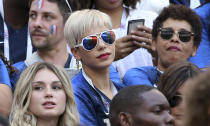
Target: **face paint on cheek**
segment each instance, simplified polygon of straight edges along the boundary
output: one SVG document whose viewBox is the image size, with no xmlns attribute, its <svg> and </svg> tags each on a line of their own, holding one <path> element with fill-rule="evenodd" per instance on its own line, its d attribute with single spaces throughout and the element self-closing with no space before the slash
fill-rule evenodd
<svg viewBox="0 0 210 126">
<path fill-rule="evenodd" d="M 50 28 L 50 33 L 51 35 L 55 35 L 57 32 L 57 26 L 55 25 L 51 25 Z"/>
<path fill-rule="evenodd" d="M 38 0 L 35 2 L 35 6 L 36 5 L 38 10 L 39 10 L 43 7 L 44 3 L 44 0 Z"/>
</svg>

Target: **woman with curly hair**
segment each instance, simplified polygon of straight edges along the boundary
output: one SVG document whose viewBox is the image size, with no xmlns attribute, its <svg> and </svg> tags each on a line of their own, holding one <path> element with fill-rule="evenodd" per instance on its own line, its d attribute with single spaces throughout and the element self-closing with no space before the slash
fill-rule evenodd
<svg viewBox="0 0 210 126">
<path fill-rule="evenodd" d="M 10 120 L 11 126 L 69 126 L 74 126 L 79 123 L 79 119 L 77 110 L 72 89 L 70 81 L 68 75 L 64 69 L 64 68 L 59 67 L 49 63 L 43 62 L 39 62 L 41 63 L 36 63 L 28 67 L 21 75 L 15 90 L 14 94 L 14 98 L 11 111 Z"/>
</svg>

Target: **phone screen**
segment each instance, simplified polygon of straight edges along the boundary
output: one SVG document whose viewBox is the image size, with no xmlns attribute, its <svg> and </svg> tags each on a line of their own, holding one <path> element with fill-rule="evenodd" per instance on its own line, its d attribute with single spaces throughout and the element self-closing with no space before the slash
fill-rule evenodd
<svg viewBox="0 0 210 126">
<path fill-rule="evenodd" d="M 137 26 L 140 25 L 144 25 L 145 20 L 143 19 L 137 19 L 135 20 L 129 20 L 128 23 L 127 34 L 128 34 L 132 31 L 136 31 L 137 30 Z"/>
</svg>

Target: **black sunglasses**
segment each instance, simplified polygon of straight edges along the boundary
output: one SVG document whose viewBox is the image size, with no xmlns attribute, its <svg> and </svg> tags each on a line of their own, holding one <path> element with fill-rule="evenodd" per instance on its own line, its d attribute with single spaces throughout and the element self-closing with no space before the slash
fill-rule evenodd
<svg viewBox="0 0 210 126">
<path fill-rule="evenodd" d="M 161 38 L 167 40 L 171 39 L 174 33 L 178 35 L 179 39 L 183 42 L 189 42 L 191 40 L 191 36 L 194 36 L 194 33 L 184 30 L 179 31 L 175 31 L 171 28 L 159 28 Z"/>
<path fill-rule="evenodd" d="M 171 108 L 178 106 L 182 101 L 182 97 L 179 93 L 179 95 L 174 95 L 170 100 L 169 98 L 169 103 Z"/>
</svg>

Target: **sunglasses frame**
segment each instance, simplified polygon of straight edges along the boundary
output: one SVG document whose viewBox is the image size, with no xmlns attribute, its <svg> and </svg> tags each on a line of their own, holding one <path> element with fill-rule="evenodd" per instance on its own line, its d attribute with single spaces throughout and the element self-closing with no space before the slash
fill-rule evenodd
<svg viewBox="0 0 210 126">
<path fill-rule="evenodd" d="M 83 49 L 87 51 L 91 51 L 95 48 L 96 48 L 98 44 L 98 40 L 101 39 L 102 39 L 105 44 L 108 45 L 112 45 L 114 42 L 116 37 L 114 31 L 112 30 L 108 30 L 98 33 L 90 35 L 83 37 L 83 38 L 80 44 L 75 45 L 74 48 L 83 47 Z M 96 36 L 97 40 L 97 42 L 94 48 L 90 49 L 91 50 L 86 49 L 83 45 L 84 42 L 83 42 L 85 38 L 90 37 L 94 37 L 92 36 Z M 104 41 L 102 37 L 101 36 L 102 34 L 107 32 L 111 32 L 110 31 L 114 33 L 114 40 L 112 44 L 110 44 Z M 100 36 L 98 36 L 99 34 Z"/>
<path fill-rule="evenodd" d="M 190 41 L 192 36 L 194 36 L 194 33 L 186 30 L 183 31 L 185 31 L 189 33 L 190 33 L 190 39 L 188 41 L 184 41 L 181 39 L 179 34 L 181 31 L 174 30 L 171 28 L 159 28 L 159 30 L 158 30 L 160 33 L 160 37 L 165 40 L 168 40 L 172 38 L 174 34 L 176 34 L 180 41 L 184 42 L 185 43 Z M 171 37 L 167 39 L 163 38 L 161 34 L 162 34 L 162 30 L 164 29 L 170 29 L 174 32 L 173 33 Z"/>
</svg>

